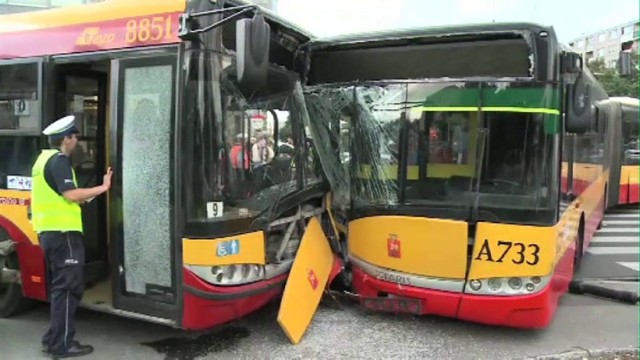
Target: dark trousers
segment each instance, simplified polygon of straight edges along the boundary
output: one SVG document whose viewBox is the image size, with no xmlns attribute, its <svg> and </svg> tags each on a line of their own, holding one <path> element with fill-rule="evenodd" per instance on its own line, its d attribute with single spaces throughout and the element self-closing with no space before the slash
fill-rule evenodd
<svg viewBox="0 0 640 360">
<path fill-rule="evenodd" d="M 49 271 L 48 284 L 49 282 L 50 320 L 49 327 L 42 339 L 42 343 L 49 346 L 50 352 L 54 354 L 61 354 L 66 352 L 73 344 L 75 333 L 75 314 L 84 290 L 83 269 L 85 261 L 85 251 L 81 232 L 44 232 L 39 234 L 40 245 L 44 251 L 47 267 Z"/>
</svg>

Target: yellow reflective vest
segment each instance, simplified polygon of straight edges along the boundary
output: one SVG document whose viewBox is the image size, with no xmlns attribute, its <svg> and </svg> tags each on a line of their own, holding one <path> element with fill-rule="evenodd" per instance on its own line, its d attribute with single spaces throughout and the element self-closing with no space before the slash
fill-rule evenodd
<svg viewBox="0 0 640 360">
<path fill-rule="evenodd" d="M 37 233 L 48 231 L 76 231 L 83 232 L 82 215 L 80 205 L 68 200 L 53 190 L 47 183 L 45 179 L 44 172 L 46 163 L 53 156 L 57 156 L 58 150 L 43 150 L 37 159 L 32 169 L 32 185 L 31 200 L 32 222 L 34 229 Z M 74 170 L 72 169 L 73 181 L 77 188 L 77 183 Z"/>
</svg>

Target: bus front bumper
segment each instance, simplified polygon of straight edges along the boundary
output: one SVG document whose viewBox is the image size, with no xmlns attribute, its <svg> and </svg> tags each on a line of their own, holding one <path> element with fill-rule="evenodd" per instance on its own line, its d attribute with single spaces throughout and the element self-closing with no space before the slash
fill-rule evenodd
<svg viewBox="0 0 640 360">
<path fill-rule="evenodd" d="M 484 324 L 520 328 L 546 328 L 552 320 L 557 304 L 557 297 L 562 294 L 552 290 L 553 281 L 539 292 L 529 295 L 501 296 L 466 294 L 461 291 L 457 292 L 430 289 L 400 284 L 380 279 L 367 273 L 360 268 L 354 265 L 353 270 L 353 284 L 357 294 L 361 298 L 360 303 L 367 308 L 381 311 L 406 312 L 422 315 L 436 315 Z M 405 301 L 398 305 L 398 301 Z"/>
<path fill-rule="evenodd" d="M 282 293 L 288 277 L 288 272 L 270 279 L 244 285 L 234 286 L 215 286 L 208 283 L 199 278 L 187 269 L 183 269 L 183 281 L 184 285 L 183 300 L 182 328 L 188 330 L 205 330 L 226 323 L 244 316 L 261 308 Z"/>
</svg>

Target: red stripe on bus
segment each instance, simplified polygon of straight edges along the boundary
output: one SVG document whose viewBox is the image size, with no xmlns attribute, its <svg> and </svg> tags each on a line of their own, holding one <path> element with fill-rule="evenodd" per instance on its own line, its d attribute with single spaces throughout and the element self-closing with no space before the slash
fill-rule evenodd
<svg viewBox="0 0 640 360">
<path fill-rule="evenodd" d="M 175 43 L 179 41 L 177 34 L 179 26 L 179 13 L 166 13 L 91 23 L 39 30 L 0 34 L 0 59 L 19 58 L 40 56 L 90 52 Z"/>
</svg>

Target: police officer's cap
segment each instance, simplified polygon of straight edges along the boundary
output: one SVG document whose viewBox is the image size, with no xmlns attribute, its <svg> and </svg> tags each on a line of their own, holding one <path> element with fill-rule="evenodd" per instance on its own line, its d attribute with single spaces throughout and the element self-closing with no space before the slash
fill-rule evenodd
<svg viewBox="0 0 640 360">
<path fill-rule="evenodd" d="M 42 133 L 52 138 L 58 138 L 67 136 L 74 133 L 80 133 L 75 125 L 75 116 L 69 115 L 57 120 L 44 129 Z"/>
</svg>

